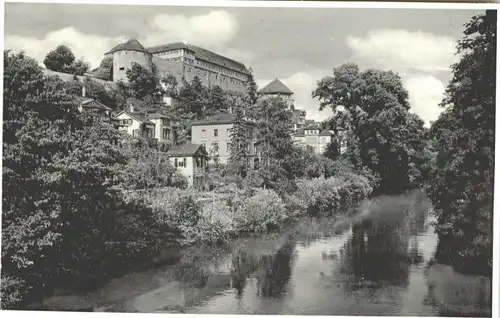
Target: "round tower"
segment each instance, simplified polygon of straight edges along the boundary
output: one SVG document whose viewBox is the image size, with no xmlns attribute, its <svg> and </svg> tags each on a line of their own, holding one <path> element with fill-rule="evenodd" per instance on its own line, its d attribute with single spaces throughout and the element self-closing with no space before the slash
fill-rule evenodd
<svg viewBox="0 0 500 318">
<path fill-rule="evenodd" d="M 152 55 L 135 39 L 131 39 L 128 41 L 118 45 L 105 54 L 113 57 L 113 74 L 112 81 L 117 82 L 122 81 L 126 83 L 128 81 L 126 71 L 131 68 L 133 63 L 137 63 L 146 69 L 152 72 Z"/>
</svg>

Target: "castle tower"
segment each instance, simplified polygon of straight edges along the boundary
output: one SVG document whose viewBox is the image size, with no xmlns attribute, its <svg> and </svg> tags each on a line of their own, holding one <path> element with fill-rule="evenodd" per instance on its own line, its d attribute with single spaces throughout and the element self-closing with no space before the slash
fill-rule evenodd
<svg viewBox="0 0 500 318">
<path fill-rule="evenodd" d="M 293 92 L 285 85 L 278 79 L 275 79 L 260 90 L 258 93 L 261 98 L 265 98 L 278 97 L 283 99 L 287 104 L 289 108 L 293 108 L 292 107 L 294 103 Z"/>
<path fill-rule="evenodd" d="M 112 81 L 117 82 L 122 81 L 127 82 L 127 78 L 126 71 L 132 67 L 132 63 L 137 63 L 150 71 L 152 70 L 152 56 L 140 43 L 140 42 L 135 39 L 131 39 L 124 43 L 118 45 L 105 54 L 106 57 L 111 56 L 113 57 L 113 74 Z"/>
</svg>

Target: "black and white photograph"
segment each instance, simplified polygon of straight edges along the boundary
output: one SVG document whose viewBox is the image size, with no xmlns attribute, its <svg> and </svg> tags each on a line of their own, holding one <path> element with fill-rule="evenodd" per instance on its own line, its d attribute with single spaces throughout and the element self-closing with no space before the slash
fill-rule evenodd
<svg viewBox="0 0 500 318">
<path fill-rule="evenodd" d="M 495 142 L 497 54 L 497 4 L 395 4 L 277 1 L 217 1 L 173 3 L 103 1 L 99 2 L 4 2 L 3 109 L 2 116 L 1 315 L 14 317 L 22 311 L 43 312 L 65 317 L 80 312 L 245 315 L 397 316 L 498 317 L 498 221 L 494 214 Z"/>
</svg>

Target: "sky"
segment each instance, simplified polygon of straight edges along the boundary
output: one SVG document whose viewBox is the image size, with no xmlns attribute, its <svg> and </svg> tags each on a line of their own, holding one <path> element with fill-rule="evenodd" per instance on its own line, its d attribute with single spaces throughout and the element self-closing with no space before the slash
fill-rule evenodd
<svg viewBox="0 0 500 318">
<path fill-rule="evenodd" d="M 463 26 L 474 15 L 481 12 L 467 9 L 397 9 L 322 8 L 269 8 L 145 6 L 80 4 L 6 3 L 5 8 L 4 44 L 6 49 L 21 50 L 41 62 L 47 53 L 61 43 L 69 46 L 77 58 L 84 58 L 93 67 L 97 67 L 105 52 L 115 45 L 135 37 L 146 47 L 178 41 L 186 41 L 239 61 L 252 68 L 259 88 L 278 77 L 294 92 L 296 108 L 306 110 L 308 119 L 323 120 L 332 115 L 330 108 L 319 112 L 319 102 L 310 96 L 319 79 L 332 74 L 333 68 L 348 62 L 358 64 L 361 69 L 376 68 L 395 71 L 400 75 L 409 95 L 411 111 L 417 114 L 428 124 L 437 118 L 441 110 L 438 106 L 451 75 L 450 65 L 457 61 L 456 43 L 462 36 Z"/>
</svg>

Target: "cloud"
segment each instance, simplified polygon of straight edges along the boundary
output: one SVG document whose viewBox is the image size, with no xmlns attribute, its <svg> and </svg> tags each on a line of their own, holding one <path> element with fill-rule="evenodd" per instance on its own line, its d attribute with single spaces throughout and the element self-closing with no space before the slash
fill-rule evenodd
<svg viewBox="0 0 500 318">
<path fill-rule="evenodd" d="M 295 105 L 296 109 L 303 109 L 307 112 L 306 118 L 321 121 L 325 120 L 333 114 L 331 109 L 324 109 L 323 111 L 319 111 L 319 102 L 311 97 L 311 93 L 316 87 L 317 81 L 328 74 L 328 71 L 316 70 L 309 72 L 298 72 L 288 77 L 279 79 L 294 92 Z M 263 87 L 274 79 L 256 79 L 259 89 Z"/>
<path fill-rule="evenodd" d="M 99 36 L 100 35 L 85 34 L 72 27 L 68 27 L 47 33 L 43 39 L 14 35 L 6 35 L 4 40 L 5 48 L 17 51 L 25 51 L 26 54 L 36 59 L 41 65 L 47 53 L 53 50 L 60 44 L 70 47 L 77 59 L 82 58 L 91 63 L 92 67 L 96 67 L 100 62 L 105 52 L 109 50 L 115 43 L 119 43 L 126 40 L 124 36 L 114 38 Z"/>
<path fill-rule="evenodd" d="M 184 41 L 191 42 L 203 47 L 221 47 L 226 44 L 235 37 L 238 31 L 238 22 L 234 16 L 224 11 L 211 11 L 206 14 L 188 17 L 183 15 L 176 15 L 162 14 L 155 16 L 151 22 L 153 32 L 144 38 L 144 44 L 149 46 L 178 41 Z"/>
<path fill-rule="evenodd" d="M 414 32 L 403 30 L 378 29 L 370 32 L 364 37 L 347 36 L 346 43 L 354 53 L 354 57 L 365 60 L 385 69 L 389 68 L 395 71 L 404 73 L 416 70 L 427 72 L 448 72 L 451 66 L 457 59 L 455 46 L 457 42 L 452 37 L 435 35 L 431 33 L 425 33 L 420 31 Z"/>
<path fill-rule="evenodd" d="M 155 16 L 147 26 L 148 30 L 138 36 L 138 40 L 146 47 L 164 44 L 179 41 L 186 41 L 205 48 L 213 50 L 218 53 L 243 62 L 249 63 L 254 55 L 250 52 L 228 48 L 227 43 L 237 35 L 238 25 L 236 18 L 232 15 L 222 10 L 213 10 L 205 14 L 191 16 L 160 14 Z M 92 67 L 97 67 L 106 52 L 116 45 L 125 42 L 131 35 L 125 34 L 115 37 L 109 37 L 91 34 L 86 34 L 73 27 L 69 27 L 49 32 L 42 38 L 5 34 L 5 47 L 18 51 L 23 50 L 30 56 L 34 57 L 41 63 L 48 52 L 63 44 L 71 48 L 77 58 L 84 57 L 86 61 L 90 62 Z"/>
<path fill-rule="evenodd" d="M 445 85 L 435 77 L 431 75 L 413 75 L 403 82 L 405 87 L 409 92 L 409 99 L 411 107 L 411 111 L 415 113 L 421 117 L 428 126 L 431 121 L 435 121 L 443 110 L 438 106 L 443 98 L 445 90 Z"/>
</svg>

